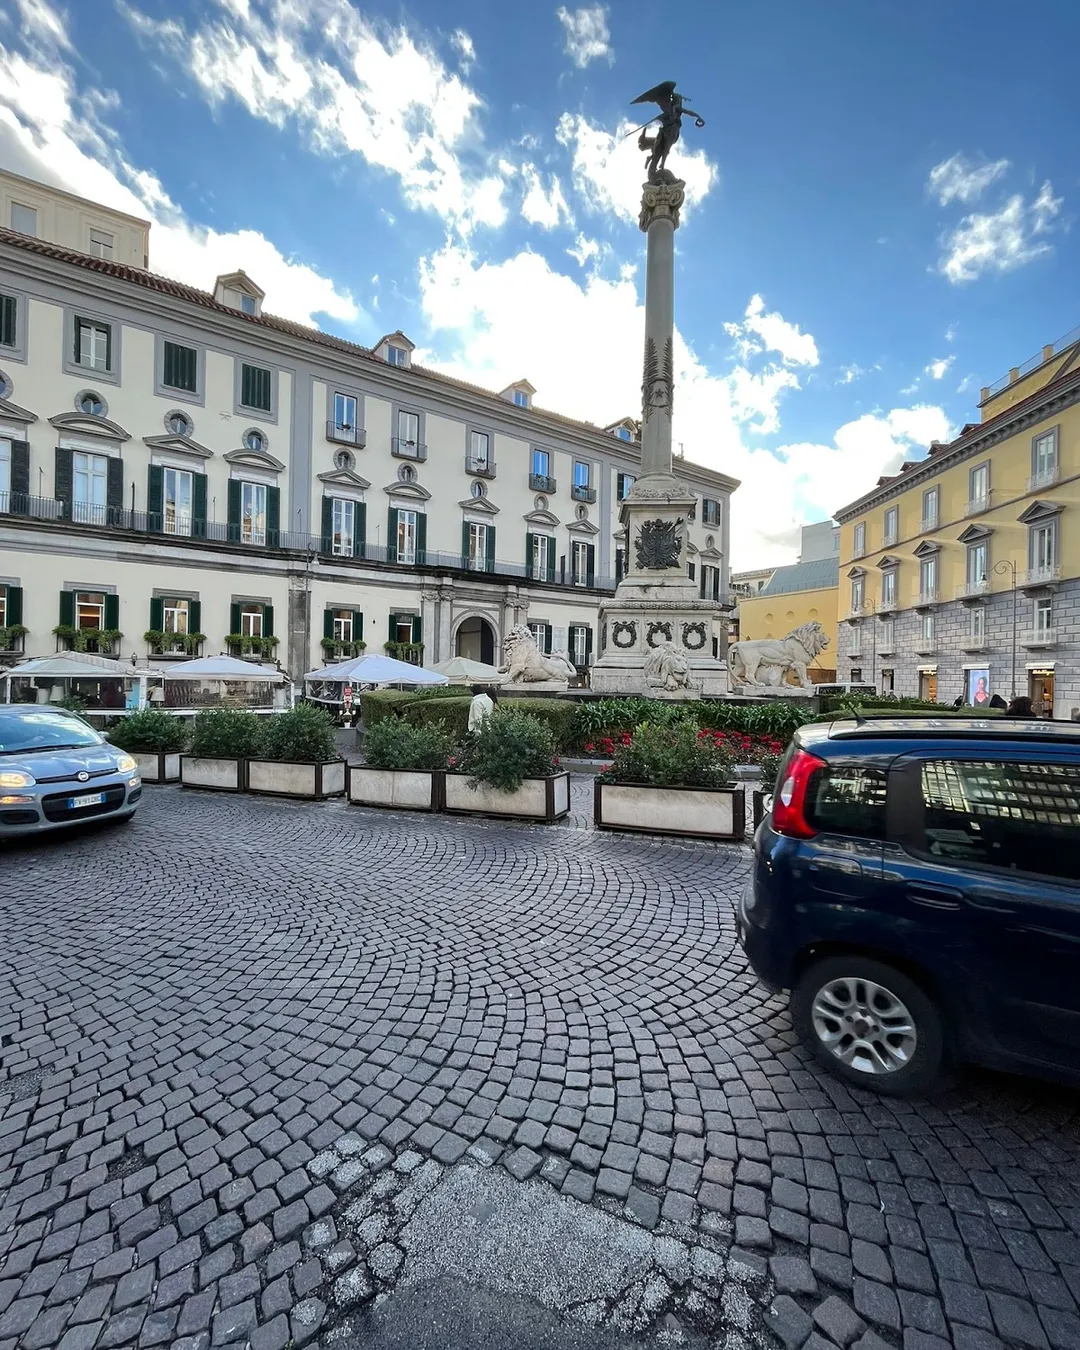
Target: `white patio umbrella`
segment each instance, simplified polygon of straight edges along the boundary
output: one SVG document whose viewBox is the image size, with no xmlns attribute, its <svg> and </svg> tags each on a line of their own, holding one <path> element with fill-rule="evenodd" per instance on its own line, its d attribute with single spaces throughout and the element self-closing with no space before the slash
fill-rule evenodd
<svg viewBox="0 0 1080 1350">
<path fill-rule="evenodd" d="M 445 675 L 385 656 L 365 655 L 309 672 L 304 676 L 304 680 L 357 684 L 387 684 L 442 685 L 449 682 Z"/>
<path fill-rule="evenodd" d="M 169 680 L 245 680 L 281 684 L 286 678 L 282 672 L 229 656 L 212 656 L 166 666 L 150 666 L 152 672 Z"/>
<path fill-rule="evenodd" d="M 502 684 L 508 677 L 499 671 L 496 667 L 461 656 L 455 656 L 434 665 L 431 669 L 446 676 L 451 684 Z"/>
<path fill-rule="evenodd" d="M 136 673 L 130 665 L 87 654 L 61 654 L 53 656 L 34 658 L 9 669 L 6 673 L 12 678 L 33 677 L 49 679 L 102 679 L 131 677 Z"/>
</svg>

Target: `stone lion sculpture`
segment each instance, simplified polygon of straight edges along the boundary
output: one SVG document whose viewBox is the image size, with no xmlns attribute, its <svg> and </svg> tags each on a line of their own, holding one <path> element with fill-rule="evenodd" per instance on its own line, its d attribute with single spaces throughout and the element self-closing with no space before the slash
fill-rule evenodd
<svg viewBox="0 0 1080 1350">
<path fill-rule="evenodd" d="M 665 641 L 652 650 L 646 658 L 643 667 L 643 672 L 646 682 L 650 687 L 672 692 L 690 687 L 690 669 L 687 657 L 670 641 Z"/>
<path fill-rule="evenodd" d="M 731 687 L 746 685 L 777 687 L 783 684 L 789 672 L 805 690 L 814 687 L 808 673 L 808 666 L 829 644 L 829 640 L 818 621 L 810 621 L 797 628 L 781 639 L 748 640 L 732 644 L 728 656 Z"/>
<path fill-rule="evenodd" d="M 576 670 L 566 653 L 557 650 L 547 655 L 540 652 L 530 629 L 524 625 L 516 625 L 504 640 L 504 664 L 499 667 L 500 672 L 508 677 L 506 683 L 566 682 L 576 676 Z"/>
</svg>

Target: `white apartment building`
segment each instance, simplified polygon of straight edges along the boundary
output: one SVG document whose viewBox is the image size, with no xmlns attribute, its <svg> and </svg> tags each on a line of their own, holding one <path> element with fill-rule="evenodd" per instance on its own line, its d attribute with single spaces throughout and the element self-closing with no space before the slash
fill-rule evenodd
<svg viewBox="0 0 1080 1350">
<path fill-rule="evenodd" d="M 69 648 L 141 657 L 205 655 L 226 651 L 278 660 L 294 677 L 365 646 L 430 664 L 457 653 L 496 662 L 510 627 L 527 622 L 545 648 L 565 648 L 583 669 L 598 651 L 598 600 L 615 585 L 624 557 L 618 506 L 640 464 L 636 424 L 630 420 L 602 428 L 538 408 L 526 379 L 496 394 L 412 364 L 413 343 L 394 332 L 370 349 L 262 312 L 263 291 L 241 271 L 218 278 L 212 292 L 199 291 L 114 258 L 40 237 L 51 216 L 42 199 L 75 200 L 32 184 L 19 204 L 36 204 L 35 233 L 0 229 L 0 664 Z M 702 499 L 692 529 L 690 566 L 704 596 L 726 597 L 731 478 L 681 460 L 677 471 Z M 106 219 L 87 203 L 83 219 Z"/>
</svg>

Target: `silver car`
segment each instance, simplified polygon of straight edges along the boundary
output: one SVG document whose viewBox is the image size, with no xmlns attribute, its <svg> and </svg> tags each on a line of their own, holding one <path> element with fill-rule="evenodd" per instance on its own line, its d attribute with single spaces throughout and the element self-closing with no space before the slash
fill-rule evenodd
<svg viewBox="0 0 1080 1350">
<path fill-rule="evenodd" d="M 51 830 L 91 820 L 130 820 L 141 794 L 141 779 L 135 759 L 108 743 L 103 736 L 81 718 L 65 709 L 43 705 L 0 704 L 0 838 Z"/>
</svg>

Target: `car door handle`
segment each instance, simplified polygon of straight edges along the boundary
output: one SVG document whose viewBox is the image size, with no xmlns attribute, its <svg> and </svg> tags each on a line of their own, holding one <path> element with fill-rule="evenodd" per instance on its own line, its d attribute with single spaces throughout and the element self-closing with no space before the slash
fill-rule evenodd
<svg viewBox="0 0 1080 1350">
<path fill-rule="evenodd" d="M 994 913 L 1011 915 L 1017 912 L 1017 906 L 1004 896 L 991 892 L 972 891 L 968 893 L 968 900 L 971 905 L 981 910 Z"/>
<path fill-rule="evenodd" d="M 962 892 L 956 888 L 926 883 L 910 886 L 907 893 L 913 903 L 926 907 L 942 910 L 954 910 L 962 908 L 963 898 Z"/>
</svg>

